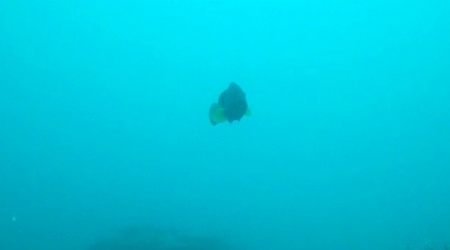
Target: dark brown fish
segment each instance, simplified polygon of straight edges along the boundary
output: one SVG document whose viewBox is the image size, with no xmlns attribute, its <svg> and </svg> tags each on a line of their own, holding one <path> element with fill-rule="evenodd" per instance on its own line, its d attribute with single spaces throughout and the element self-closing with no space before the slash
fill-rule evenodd
<svg viewBox="0 0 450 250">
<path fill-rule="evenodd" d="M 246 99 L 246 95 L 243 91 L 240 86 L 233 82 L 232 81 L 227 89 L 223 91 L 220 95 L 217 103 L 213 103 L 210 108 L 209 113 L 210 122 L 214 125 L 227 121 L 231 123 L 234 121 L 240 121 L 244 115 L 249 115 L 249 110 L 248 105 Z"/>
</svg>

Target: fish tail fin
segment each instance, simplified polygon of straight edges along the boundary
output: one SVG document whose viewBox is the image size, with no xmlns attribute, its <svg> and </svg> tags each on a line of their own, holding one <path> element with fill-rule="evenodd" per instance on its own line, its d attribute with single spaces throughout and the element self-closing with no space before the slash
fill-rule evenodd
<svg viewBox="0 0 450 250">
<path fill-rule="evenodd" d="M 249 109 L 248 107 L 245 113 L 245 116 L 251 116 L 252 114 L 250 107 Z"/>
<path fill-rule="evenodd" d="M 216 103 L 213 103 L 210 108 L 209 113 L 209 118 L 212 125 L 217 125 L 215 124 L 221 123 L 227 121 L 227 118 L 224 111 L 225 111 L 223 107 Z"/>
</svg>

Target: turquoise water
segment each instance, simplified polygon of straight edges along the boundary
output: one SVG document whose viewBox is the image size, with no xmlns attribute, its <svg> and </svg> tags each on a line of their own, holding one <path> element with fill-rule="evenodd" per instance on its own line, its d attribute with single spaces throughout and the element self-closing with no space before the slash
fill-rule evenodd
<svg viewBox="0 0 450 250">
<path fill-rule="evenodd" d="M 5 0 L 0 2 L 0 250 L 46 249 L 51 250 L 93 249 L 96 242 L 117 237 L 117 232 L 133 228 L 149 227 L 199 238 L 215 237 L 232 249 L 346 249 L 446 249 L 450 248 L 450 31 L 450 2 L 446 0 L 414 1 L 332 1 L 328 0 L 284 1 L 24 1 Z M 209 107 L 233 80 L 246 92 L 252 115 L 232 124 L 211 125 L 208 116 Z M 132 243 L 119 249 L 135 249 L 131 245 L 152 237 L 150 232 L 136 240 L 137 232 L 119 236 Z"/>
</svg>

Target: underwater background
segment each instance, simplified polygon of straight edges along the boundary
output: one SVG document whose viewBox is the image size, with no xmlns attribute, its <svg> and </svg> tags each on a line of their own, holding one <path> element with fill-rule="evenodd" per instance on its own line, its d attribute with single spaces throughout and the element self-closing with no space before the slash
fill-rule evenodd
<svg viewBox="0 0 450 250">
<path fill-rule="evenodd" d="M 410 1 L 401 0 L 356 1 L 352 0 L 258 1 L 112 1 L 2 0 L 0 4 L 0 250 L 151 249 L 281 249 L 450 249 L 450 4 L 448 0 Z M 233 80 L 243 88 L 252 114 L 239 121 L 212 126 L 208 118 L 209 107 Z M 184 243 L 189 238 L 214 239 L 215 245 Z"/>
</svg>

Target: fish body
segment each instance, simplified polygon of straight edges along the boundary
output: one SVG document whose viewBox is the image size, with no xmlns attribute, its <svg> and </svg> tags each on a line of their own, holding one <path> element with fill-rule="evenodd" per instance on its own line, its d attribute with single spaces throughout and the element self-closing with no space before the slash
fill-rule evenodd
<svg viewBox="0 0 450 250">
<path fill-rule="evenodd" d="M 215 125 L 227 121 L 231 123 L 234 121 L 240 121 L 244 115 L 249 114 L 249 110 L 248 105 L 246 99 L 246 95 L 239 85 L 234 82 L 229 84 L 228 88 L 221 93 L 218 99 L 218 103 L 214 103 L 210 106 L 209 115 L 210 121 L 212 125 Z"/>
</svg>

